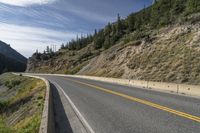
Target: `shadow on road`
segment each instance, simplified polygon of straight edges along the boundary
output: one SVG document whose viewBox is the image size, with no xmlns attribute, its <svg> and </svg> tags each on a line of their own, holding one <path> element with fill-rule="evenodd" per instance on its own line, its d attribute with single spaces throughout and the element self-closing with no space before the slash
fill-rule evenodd
<svg viewBox="0 0 200 133">
<path fill-rule="evenodd" d="M 52 84 L 50 84 L 52 90 L 53 98 L 54 115 L 55 125 L 55 132 L 58 133 L 73 133 L 73 132 L 68 119 L 65 112 L 63 105 L 60 98 L 59 93 L 55 86 Z"/>
</svg>

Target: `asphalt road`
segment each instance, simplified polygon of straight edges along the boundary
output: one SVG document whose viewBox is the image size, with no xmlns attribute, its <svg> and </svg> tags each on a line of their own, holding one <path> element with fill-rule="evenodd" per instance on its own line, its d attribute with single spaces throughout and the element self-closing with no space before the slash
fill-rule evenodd
<svg viewBox="0 0 200 133">
<path fill-rule="evenodd" d="M 97 133 L 200 133 L 200 99 L 177 95 L 136 88 L 137 87 L 130 87 L 114 84 L 83 79 L 76 78 L 72 78 L 53 76 L 42 76 L 49 80 L 53 84 L 57 84 L 54 86 L 58 86 L 63 89 L 93 130 Z"/>
</svg>

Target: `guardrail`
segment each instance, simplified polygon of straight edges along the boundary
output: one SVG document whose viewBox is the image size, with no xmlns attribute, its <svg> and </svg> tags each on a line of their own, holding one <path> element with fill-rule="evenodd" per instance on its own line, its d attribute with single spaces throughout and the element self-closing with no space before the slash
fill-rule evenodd
<svg viewBox="0 0 200 133">
<path fill-rule="evenodd" d="M 148 89 L 171 92 L 181 94 L 192 96 L 196 96 L 199 97 L 200 95 L 200 86 L 195 85 L 179 84 L 172 83 L 160 82 L 156 82 L 140 80 L 136 80 L 122 79 L 112 78 L 98 77 L 90 76 L 72 75 L 57 75 L 59 76 L 63 76 L 74 77 L 87 79 L 94 80 L 102 81 L 107 82 L 119 84 L 123 85 L 134 86 L 140 87 Z"/>
</svg>

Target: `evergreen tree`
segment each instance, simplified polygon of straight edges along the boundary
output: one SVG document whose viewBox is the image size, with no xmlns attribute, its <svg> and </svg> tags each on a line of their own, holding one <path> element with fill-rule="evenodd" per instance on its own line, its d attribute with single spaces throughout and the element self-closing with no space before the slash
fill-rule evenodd
<svg viewBox="0 0 200 133">
<path fill-rule="evenodd" d="M 198 0 L 188 0 L 187 5 L 187 9 L 188 13 L 192 13 L 200 11 L 200 1 Z"/>
<path fill-rule="evenodd" d="M 95 28 L 94 36 L 98 35 L 97 34 L 97 30 Z"/>
<path fill-rule="evenodd" d="M 65 45 L 63 44 L 61 44 L 61 49 L 65 49 Z"/>
<path fill-rule="evenodd" d="M 46 53 L 50 53 L 50 49 L 48 45 L 46 48 Z"/>
<path fill-rule="evenodd" d="M 182 1 L 187 1 L 185 0 L 175 0 L 172 11 L 172 15 L 178 15 L 184 11 L 185 9 L 185 7 L 186 5 L 182 3 L 186 3 Z"/>
<path fill-rule="evenodd" d="M 52 54 L 53 52 L 52 48 L 49 49 L 49 54 Z"/>
<path fill-rule="evenodd" d="M 122 21 L 120 15 L 118 13 L 117 22 L 117 34 L 120 35 L 122 34 L 123 26 L 122 25 Z"/>
<path fill-rule="evenodd" d="M 108 23 L 108 24 L 105 28 L 104 32 L 105 36 L 106 36 L 110 35 L 112 31 L 112 27 L 110 23 Z"/>
<path fill-rule="evenodd" d="M 130 15 L 127 19 L 128 23 L 128 29 L 130 32 L 135 30 L 135 20 L 134 15 Z"/>
<path fill-rule="evenodd" d="M 99 33 L 95 36 L 94 41 L 94 47 L 95 49 L 99 49 L 103 47 L 102 46 L 105 40 L 103 39 L 105 39 L 104 34 L 102 29 L 100 32 L 99 30 Z"/>
<path fill-rule="evenodd" d="M 109 37 L 108 35 L 105 39 L 105 41 L 103 45 L 104 49 L 108 49 L 111 45 L 110 35 Z"/>
</svg>

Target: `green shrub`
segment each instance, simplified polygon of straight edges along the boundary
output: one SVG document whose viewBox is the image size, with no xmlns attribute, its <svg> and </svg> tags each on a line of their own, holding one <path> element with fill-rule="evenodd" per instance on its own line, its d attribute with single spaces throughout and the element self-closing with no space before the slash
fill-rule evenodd
<svg viewBox="0 0 200 133">
<path fill-rule="evenodd" d="M 71 71 L 67 70 L 66 69 L 64 73 L 67 74 L 71 74 Z"/>
<path fill-rule="evenodd" d="M 0 101 L 0 113 L 4 111 L 8 106 L 9 103 L 5 101 Z"/>
<path fill-rule="evenodd" d="M 4 84 L 5 86 L 9 88 L 10 81 L 6 81 Z"/>
<path fill-rule="evenodd" d="M 39 100 L 43 99 L 43 96 L 38 96 L 37 100 L 38 99 Z"/>
<path fill-rule="evenodd" d="M 11 81 L 7 81 L 3 84 L 10 89 L 20 84 L 22 82 L 19 80 L 9 80 Z"/>
<path fill-rule="evenodd" d="M 18 133 L 37 133 L 39 130 L 40 125 L 40 121 L 41 119 L 39 115 L 37 115 L 33 117 L 26 122 L 25 125 L 22 126 L 18 131 Z"/>
<path fill-rule="evenodd" d="M 13 133 L 14 131 L 8 127 L 6 125 L 3 119 L 3 118 L 0 117 L 0 133 Z"/>
<path fill-rule="evenodd" d="M 19 80 L 12 80 L 11 83 L 13 87 L 14 87 L 20 84 L 22 82 Z"/>
</svg>

